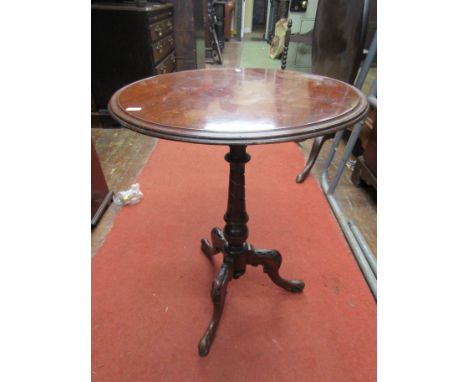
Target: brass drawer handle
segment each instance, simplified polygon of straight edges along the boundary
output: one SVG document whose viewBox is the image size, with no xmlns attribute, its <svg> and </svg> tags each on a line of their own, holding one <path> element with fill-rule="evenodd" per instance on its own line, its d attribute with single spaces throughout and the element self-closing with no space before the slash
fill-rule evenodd
<svg viewBox="0 0 468 382">
<path fill-rule="evenodd" d="M 158 25 L 154 27 L 154 31 L 160 36 L 162 35 L 162 28 Z"/>
</svg>

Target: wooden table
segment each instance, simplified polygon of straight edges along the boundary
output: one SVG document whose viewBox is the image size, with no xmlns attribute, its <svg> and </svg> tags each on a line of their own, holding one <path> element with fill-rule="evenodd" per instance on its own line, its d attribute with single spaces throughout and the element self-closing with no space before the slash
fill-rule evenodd
<svg viewBox="0 0 468 382">
<path fill-rule="evenodd" d="M 248 217 L 245 204 L 244 174 L 245 164 L 251 159 L 246 150 L 247 145 L 301 140 L 331 133 L 351 126 L 364 118 L 369 110 L 366 96 L 355 88 L 343 82 L 325 77 L 296 72 L 262 69 L 247 69 L 221 68 L 223 69 L 184 71 L 148 78 L 126 86 L 115 93 L 109 103 L 109 110 L 112 116 L 125 127 L 150 136 L 179 141 L 204 144 L 229 145 L 230 150 L 225 157 L 230 166 L 228 205 L 224 218 L 226 224 L 223 230 L 214 227 L 211 233 L 211 243 L 203 238 L 200 246 L 207 257 L 223 252 L 223 263 L 213 283 L 211 294 L 214 306 L 213 317 L 199 344 L 199 354 L 206 357 L 213 341 L 223 310 L 228 282 L 243 275 L 247 265 L 260 266 L 275 284 L 291 292 L 302 292 L 305 283 L 299 280 L 287 280 L 278 275 L 283 256 L 275 249 L 256 249 L 246 242 L 248 235 Z"/>
</svg>

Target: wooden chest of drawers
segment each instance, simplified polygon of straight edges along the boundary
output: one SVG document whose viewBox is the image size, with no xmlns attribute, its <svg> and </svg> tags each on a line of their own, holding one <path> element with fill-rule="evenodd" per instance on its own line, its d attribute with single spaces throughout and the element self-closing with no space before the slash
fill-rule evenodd
<svg viewBox="0 0 468 382">
<path fill-rule="evenodd" d="M 154 75 L 175 71 L 176 67 L 173 17 L 173 5 L 147 3 L 140 7 L 135 4 L 111 3 L 94 3 L 92 7 L 92 90 L 97 110 L 106 109 L 109 100 L 113 93 L 121 87 L 140 79 Z"/>
<path fill-rule="evenodd" d="M 168 54 L 174 50 L 174 39 L 172 35 L 165 37 L 155 43 L 154 42 L 152 46 L 153 52 L 153 59 L 155 63 L 159 62 L 168 55 Z"/>
</svg>

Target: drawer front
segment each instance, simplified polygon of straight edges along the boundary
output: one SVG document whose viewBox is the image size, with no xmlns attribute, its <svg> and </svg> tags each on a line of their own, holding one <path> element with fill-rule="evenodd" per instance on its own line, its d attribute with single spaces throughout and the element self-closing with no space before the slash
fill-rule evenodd
<svg viewBox="0 0 468 382">
<path fill-rule="evenodd" d="M 162 38 L 173 32 L 173 26 L 172 19 L 167 19 L 150 25 L 149 27 L 151 36 L 151 40 L 154 41 L 160 40 Z"/>
<path fill-rule="evenodd" d="M 154 64 L 156 64 L 162 60 L 170 52 L 174 49 L 174 39 L 172 35 L 170 35 L 152 44 L 153 54 Z"/>
<path fill-rule="evenodd" d="M 172 11 L 167 11 L 155 14 L 154 14 L 148 17 L 149 23 L 151 24 L 159 21 L 164 19 L 171 18 L 173 13 Z"/>
<path fill-rule="evenodd" d="M 160 74 L 169 73 L 174 71 L 176 66 L 176 61 L 175 54 L 173 51 L 171 54 L 158 65 L 154 68 L 154 74 Z"/>
</svg>

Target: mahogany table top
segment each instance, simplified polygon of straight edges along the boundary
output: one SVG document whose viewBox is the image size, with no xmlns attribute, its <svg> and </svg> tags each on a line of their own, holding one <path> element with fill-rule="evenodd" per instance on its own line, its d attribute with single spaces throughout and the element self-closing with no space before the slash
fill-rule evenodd
<svg viewBox="0 0 468 382">
<path fill-rule="evenodd" d="M 343 82 L 326 77 L 299 72 L 265 69 L 218 68 L 176 72 L 147 78 L 128 85 L 115 93 L 109 102 L 109 113 L 125 127 L 147 135 L 174 140 L 210 144 L 255 144 L 294 141 L 331 133 L 352 125 L 364 118 L 368 111 L 367 97 L 359 90 Z"/>
</svg>

